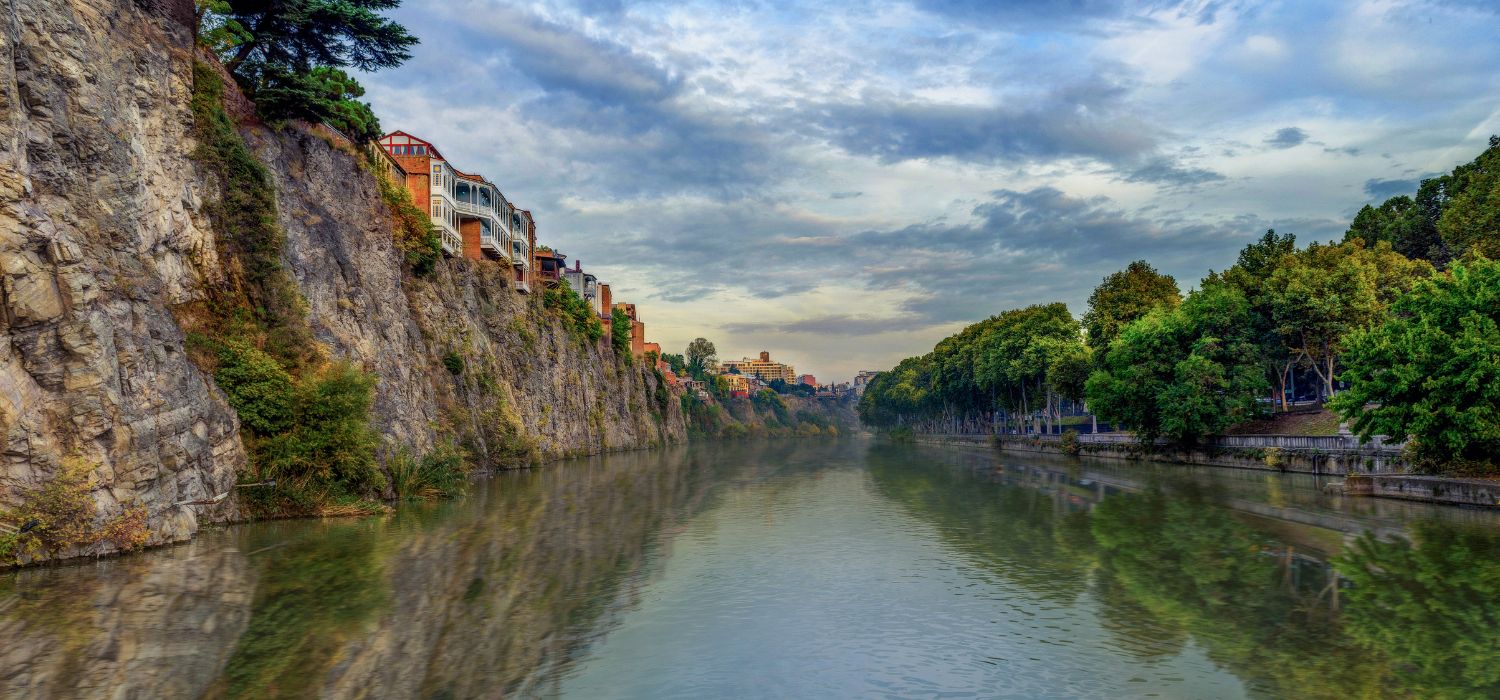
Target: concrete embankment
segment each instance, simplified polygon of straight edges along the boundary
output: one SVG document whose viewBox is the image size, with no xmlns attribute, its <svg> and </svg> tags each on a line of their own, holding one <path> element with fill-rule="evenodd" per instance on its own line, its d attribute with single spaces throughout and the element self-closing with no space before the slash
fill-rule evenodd
<svg viewBox="0 0 1500 700">
<path fill-rule="evenodd" d="M 1350 439 L 1333 436 L 1252 436 L 1224 438 L 1197 448 L 1176 448 L 1165 445 L 1145 446 L 1116 435 L 1082 435 L 1078 444 L 1078 455 L 1102 458 L 1323 475 L 1345 476 L 1344 491 L 1347 495 L 1380 497 L 1451 505 L 1500 507 L 1500 480 L 1470 479 L 1404 473 L 1408 468 L 1395 447 L 1383 445 L 1359 445 Z M 1049 454 L 1068 454 L 1059 436 L 999 436 L 962 434 L 918 434 L 913 437 L 919 442 Z"/>
</svg>

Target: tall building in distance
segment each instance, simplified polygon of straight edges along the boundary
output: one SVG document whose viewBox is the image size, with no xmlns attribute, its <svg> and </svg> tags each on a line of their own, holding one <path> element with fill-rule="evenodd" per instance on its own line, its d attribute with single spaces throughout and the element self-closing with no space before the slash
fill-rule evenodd
<svg viewBox="0 0 1500 700">
<path fill-rule="evenodd" d="M 729 373 L 731 369 L 735 369 L 740 375 L 757 377 L 764 382 L 770 382 L 779 379 L 789 384 L 795 383 L 797 379 L 796 372 L 792 366 L 772 361 L 768 351 L 761 351 L 758 358 L 747 358 L 740 360 L 723 360 L 719 367 L 719 374 Z"/>
</svg>

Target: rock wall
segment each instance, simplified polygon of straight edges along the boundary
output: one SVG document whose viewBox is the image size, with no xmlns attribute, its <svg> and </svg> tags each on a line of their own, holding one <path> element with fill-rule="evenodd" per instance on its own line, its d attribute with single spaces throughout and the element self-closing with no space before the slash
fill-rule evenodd
<svg viewBox="0 0 1500 700">
<path fill-rule="evenodd" d="M 234 413 L 183 351 L 184 338 L 169 309 L 203 297 L 203 261 L 215 260 L 214 239 L 199 211 L 201 179 L 190 158 L 191 29 L 181 21 L 192 5 L 70 0 L 13 0 L 0 37 L 0 285 L 4 311 L 0 318 L 0 506 L 13 505 L 20 489 L 52 479 L 64 457 L 76 456 L 96 464 L 94 498 L 101 516 L 117 515 L 130 502 L 148 506 L 153 543 L 184 539 L 196 531 L 198 518 L 217 520 L 235 517 L 233 503 L 199 512 L 172 503 L 227 491 L 245 458 Z M 94 554 L 109 549 L 102 544 L 60 555 Z"/>
<path fill-rule="evenodd" d="M 189 103 L 193 76 L 192 2 L 186 0 L 15 0 L 9 4 L 0 52 L 0 325 L 0 508 L 16 505 L 24 489 L 50 481 L 68 456 L 96 464 L 92 494 L 100 521 L 138 503 L 147 506 L 151 544 L 187 539 L 205 522 L 239 518 L 233 497 L 212 508 L 174 505 L 229 491 L 246 459 L 237 418 L 216 386 L 188 358 L 177 314 L 195 313 L 225 270 L 203 205 L 212 189 L 191 156 L 196 146 Z M 571 336 L 534 297 L 512 290 L 495 262 L 448 260 L 427 280 L 406 276 L 393 237 L 391 217 L 355 151 L 293 126 L 274 132 L 251 121 L 240 131 L 275 179 L 281 224 L 287 235 L 282 258 L 305 298 L 313 332 L 332 355 L 353 359 L 378 376 L 374 418 L 390 449 L 406 446 L 419 453 L 447 440 L 463 443 L 483 466 L 683 441 L 687 435 L 676 396 L 656 390 L 659 377 L 642 363 L 625 364 L 604 344 Z M 54 556 L 106 554 L 113 545 L 101 542 Z M 454 375 L 440 362 L 449 352 L 464 357 L 464 371 Z"/>
</svg>

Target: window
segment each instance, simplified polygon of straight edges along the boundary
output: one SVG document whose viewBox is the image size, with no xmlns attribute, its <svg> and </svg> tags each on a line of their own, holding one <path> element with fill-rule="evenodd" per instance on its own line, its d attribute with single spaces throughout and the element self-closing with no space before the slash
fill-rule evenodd
<svg viewBox="0 0 1500 700">
<path fill-rule="evenodd" d="M 427 155 L 427 146 L 417 146 L 416 149 L 417 154 L 422 155 Z"/>
</svg>

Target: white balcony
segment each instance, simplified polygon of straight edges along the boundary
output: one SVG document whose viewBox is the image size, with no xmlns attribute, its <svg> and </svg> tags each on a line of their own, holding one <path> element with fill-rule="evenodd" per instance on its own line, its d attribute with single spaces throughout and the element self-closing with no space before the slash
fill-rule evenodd
<svg viewBox="0 0 1500 700">
<path fill-rule="evenodd" d="M 531 290 L 529 283 L 524 280 L 518 280 L 514 283 L 517 290 L 523 293 L 529 294 Z"/>
</svg>

